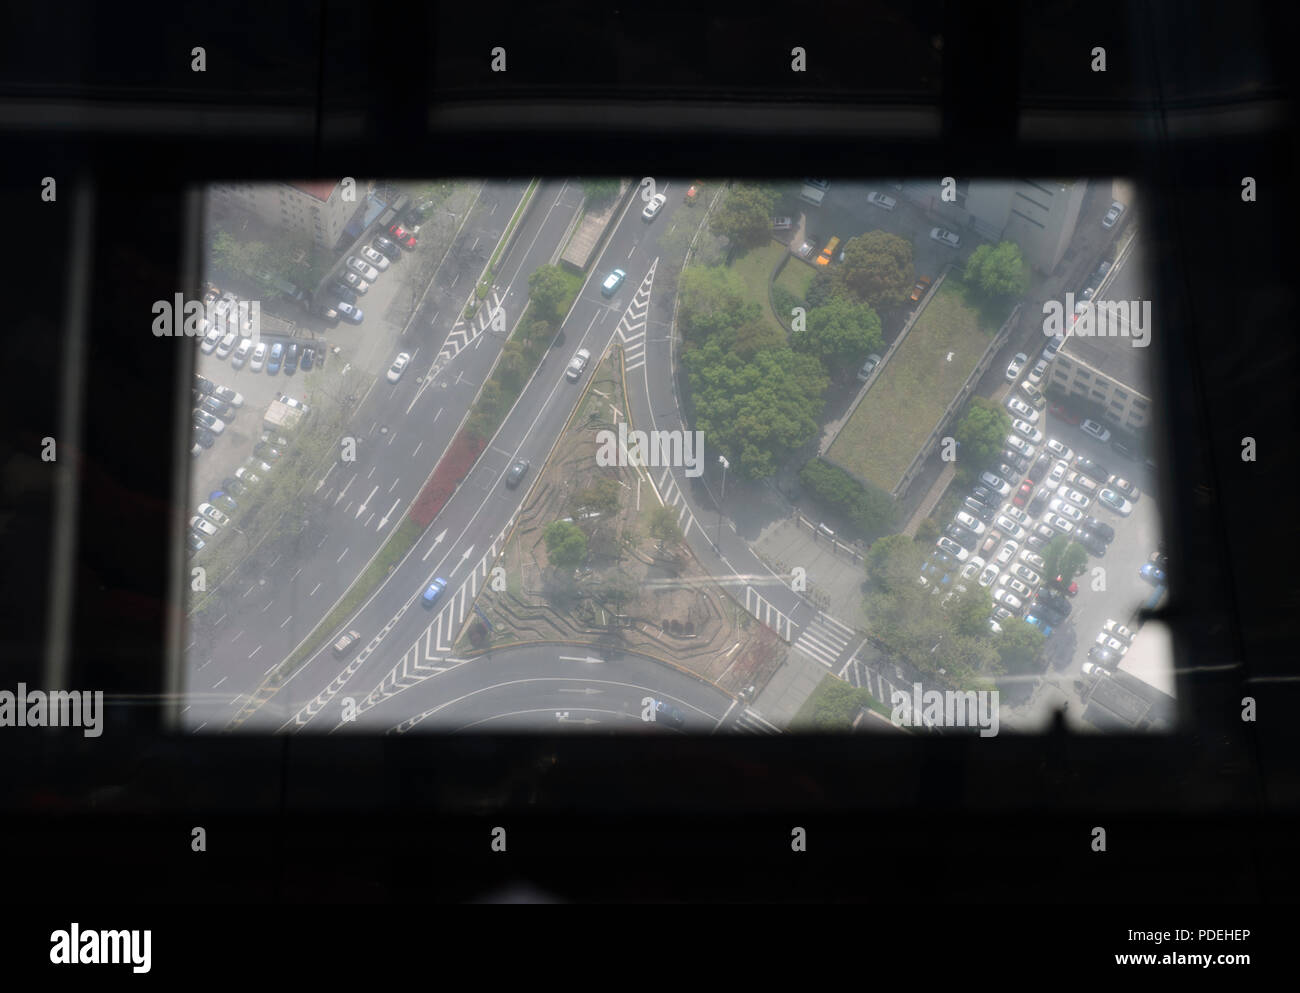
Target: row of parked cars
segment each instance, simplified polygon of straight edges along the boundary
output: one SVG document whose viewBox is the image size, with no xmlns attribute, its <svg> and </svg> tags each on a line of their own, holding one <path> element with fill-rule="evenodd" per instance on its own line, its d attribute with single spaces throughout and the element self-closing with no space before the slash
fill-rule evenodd
<svg viewBox="0 0 1300 993">
<path fill-rule="evenodd" d="M 418 243 L 414 230 L 409 230 L 397 222 L 387 228 L 387 235 L 377 235 L 370 246 L 362 247 L 357 255 L 347 256 L 343 270 L 328 283 L 322 292 L 337 301 L 332 304 L 324 304 L 323 317 L 340 316 L 352 324 L 361 324 L 365 313 L 359 305 L 359 299 L 389 266 L 400 259 L 404 251 L 414 250 Z"/>
<path fill-rule="evenodd" d="M 273 471 L 275 465 L 282 457 L 289 443 L 287 437 L 263 431 L 260 439 L 254 446 L 251 454 L 239 468 L 235 469 L 232 475 L 222 480 L 220 487 L 209 494 L 208 500 L 198 505 L 196 515 L 190 519 L 188 545 L 191 555 L 200 551 L 225 528 L 231 525 L 232 517 L 239 509 L 239 500 L 245 497 Z M 285 401 L 301 407 L 301 402 L 285 397 Z"/>
<path fill-rule="evenodd" d="M 216 436 L 224 432 L 226 425 L 234 419 L 238 409 L 244 405 L 244 396 L 228 387 L 220 386 L 202 376 L 196 375 L 192 393 L 193 409 L 192 413 L 195 436 L 191 453 L 195 458 L 213 445 Z"/>
</svg>

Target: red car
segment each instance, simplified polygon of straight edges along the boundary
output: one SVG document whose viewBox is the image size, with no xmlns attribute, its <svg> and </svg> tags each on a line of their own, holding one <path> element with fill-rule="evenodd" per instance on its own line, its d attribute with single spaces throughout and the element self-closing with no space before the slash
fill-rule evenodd
<svg viewBox="0 0 1300 993">
<path fill-rule="evenodd" d="M 399 224 L 394 223 L 388 230 L 389 235 L 400 245 L 404 248 L 409 249 L 416 248 L 417 240 L 414 235 L 409 232 Z"/>
<path fill-rule="evenodd" d="M 1056 404 L 1049 407 L 1049 412 L 1053 415 L 1060 418 L 1071 425 L 1079 425 L 1081 422 L 1081 418 L 1068 412 L 1063 406 Z"/>
<path fill-rule="evenodd" d="M 1064 591 L 1066 595 L 1072 597 L 1078 594 L 1078 585 L 1076 581 L 1071 581 L 1067 588 L 1063 576 L 1058 575 L 1054 581 L 1056 586 Z"/>
<path fill-rule="evenodd" d="M 1027 482 L 1022 484 L 1013 500 L 1014 505 L 1018 507 L 1023 507 L 1029 498 L 1032 491 L 1032 484 Z"/>
</svg>

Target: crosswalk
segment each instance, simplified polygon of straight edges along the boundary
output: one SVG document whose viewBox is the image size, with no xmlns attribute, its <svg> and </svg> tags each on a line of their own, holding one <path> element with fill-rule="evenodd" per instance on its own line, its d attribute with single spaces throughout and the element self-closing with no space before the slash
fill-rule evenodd
<svg viewBox="0 0 1300 993">
<path fill-rule="evenodd" d="M 776 632 L 781 638 L 787 642 L 791 640 L 792 625 L 791 619 L 778 609 L 752 586 L 746 586 L 745 597 L 745 609 L 762 623 Z"/>
<path fill-rule="evenodd" d="M 730 730 L 734 733 L 763 734 L 781 734 L 781 729 L 768 721 L 756 712 L 746 706 L 736 718 Z"/>
<path fill-rule="evenodd" d="M 689 535 L 690 527 L 697 524 L 683 493 L 672 476 L 671 467 L 666 467 L 662 472 L 657 482 L 657 489 L 661 496 L 665 505 L 679 510 L 677 521 L 684 537 Z"/>
<path fill-rule="evenodd" d="M 626 310 L 617 327 L 617 334 L 624 344 L 624 360 L 626 372 L 631 372 L 645 365 L 646 330 L 648 318 L 650 294 L 654 273 L 658 261 L 657 258 L 638 288 L 631 304 Z"/>
<path fill-rule="evenodd" d="M 828 668 L 834 668 L 834 664 L 845 651 L 855 635 L 852 629 L 819 610 L 816 617 L 808 624 L 803 627 L 793 646 Z"/>
</svg>

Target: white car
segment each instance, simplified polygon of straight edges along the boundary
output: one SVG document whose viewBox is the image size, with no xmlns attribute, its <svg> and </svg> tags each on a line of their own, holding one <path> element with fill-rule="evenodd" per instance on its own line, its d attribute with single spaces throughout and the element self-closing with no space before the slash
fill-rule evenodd
<svg viewBox="0 0 1300 993">
<path fill-rule="evenodd" d="M 1059 484 L 1068 471 L 1068 463 L 1063 460 L 1056 462 L 1048 476 L 1048 481 L 1053 484 Z"/>
<path fill-rule="evenodd" d="M 1006 402 L 1006 407 L 1010 411 L 1031 424 L 1035 424 L 1039 418 L 1039 412 L 1017 397 L 1011 395 Z"/>
<path fill-rule="evenodd" d="M 977 555 L 968 560 L 960 574 L 962 579 L 968 579 L 975 578 L 985 567 L 985 560 Z"/>
<path fill-rule="evenodd" d="M 1014 431 L 1015 431 L 1033 445 L 1039 444 L 1043 438 L 1042 432 L 1026 421 L 1022 419 L 1014 419 L 1012 425 Z"/>
<path fill-rule="evenodd" d="M 951 555 L 959 562 L 965 562 L 971 554 L 950 538 L 945 536 L 938 539 L 936 546 Z"/>
<path fill-rule="evenodd" d="M 1017 564 L 1012 567 L 1011 572 L 1031 587 L 1039 585 L 1042 581 L 1040 574 L 1023 564 Z"/>
<path fill-rule="evenodd" d="M 1081 673 L 1086 678 L 1093 678 L 1110 675 L 1109 671 L 1091 662 L 1084 662 L 1081 667 Z"/>
<path fill-rule="evenodd" d="M 584 348 L 577 351 L 566 368 L 565 377 L 572 381 L 578 381 L 590 358 L 590 352 Z"/>
<path fill-rule="evenodd" d="M 1062 534 L 1070 534 L 1073 530 L 1073 526 L 1072 522 L 1054 513 L 1048 513 L 1044 515 L 1044 523 Z"/>
<path fill-rule="evenodd" d="M 1001 548 L 994 562 L 999 565 L 1004 565 L 1011 561 L 1019 548 L 1019 543 L 1014 540 L 1009 540 Z"/>
<path fill-rule="evenodd" d="M 190 521 L 191 528 L 211 537 L 218 534 L 218 528 L 213 524 L 201 516 L 196 515 Z"/>
<path fill-rule="evenodd" d="M 1098 501 L 1109 509 L 1122 516 L 1127 516 L 1132 510 L 1132 503 L 1124 498 L 1116 491 L 1108 487 L 1101 490 L 1098 496 Z"/>
<path fill-rule="evenodd" d="M 955 521 L 978 537 L 986 531 L 986 525 L 971 515 L 963 511 L 956 514 Z"/>
<path fill-rule="evenodd" d="M 220 359 L 228 357 L 236 345 L 239 336 L 234 332 L 230 332 L 223 337 L 216 349 L 216 357 Z"/>
<path fill-rule="evenodd" d="M 930 238 L 936 241 L 955 249 L 959 247 L 960 243 L 960 238 L 957 234 L 940 227 L 936 227 L 930 230 Z"/>
<path fill-rule="evenodd" d="M 193 412 L 194 419 L 205 427 L 215 435 L 219 435 L 224 432 L 225 422 L 209 412 L 200 408 L 195 408 Z"/>
<path fill-rule="evenodd" d="M 211 394 L 220 400 L 236 408 L 242 407 L 244 403 L 244 399 L 242 395 L 229 387 L 221 386 L 216 386 Z"/>
<path fill-rule="evenodd" d="M 1125 209 L 1124 205 L 1117 201 L 1113 201 L 1102 221 L 1103 227 L 1108 229 L 1114 226 L 1118 221 Z"/>
<path fill-rule="evenodd" d="M 661 193 L 653 196 L 642 211 L 642 216 L 646 221 L 653 220 L 666 202 L 667 196 Z"/>
<path fill-rule="evenodd" d="M 999 580 L 999 585 L 1007 588 L 1020 597 L 1027 597 L 1030 593 L 1029 587 L 1019 579 L 1014 577 L 1010 572 L 1002 576 Z"/>
<path fill-rule="evenodd" d="M 1110 439 L 1111 434 L 1109 430 L 1099 423 L 1089 419 L 1085 419 L 1080 426 L 1083 431 L 1099 441 L 1104 443 Z"/>
<path fill-rule="evenodd" d="M 1097 636 L 1094 642 L 1098 645 L 1111 651 L 1117 656 L 1122 656 L 1127 652 L 1128 645 L 1102 631 Z"/>
<path fill-rule="evenodd" d="M 1022 601 L 1013 593 L 1004 587 L 999 587 L 993 594 L 994 601 L 1013 611 L 1019 611 L 1022 606 Z"/>
<path fill-rule="evenodd" d="M 1035 364 L 1026 377 L 1026 381 L 1031 385 L 1037 386 L 1044 379 L 1048 364 L 1048 360 L 1040 358 Z"/>
<path fill-rule="evenodd" d="M 240 342 L 231 358 L 231 366 L 236 369 L 242 368 L 254 348 L 254 344 L 251 338 L 243 338 Z"/>
<path fill-rule="evenodd" d="M 1032 459 L 1035 452 L 1034 446 L 1030 444 L 1023 438 L 1014 433 L 1007 436 L 1004 443 L 1005 447 L 1018 452 L 1025 457 Z"/>
<path fill-rule="evenodd" d="M 1019 387 L 1035 408 L 1040 410 L 1046 406 L 1046 399 L 1035 385 L 1025 380 L 1021 380 Z"/>
<path fill-rule="evenodd" d="M 859 381 L 864 382 L 868 379 L 882 360 L 880 355 L 873 353 L 867 357 L 857 375 Z"/>
<path fill-rule="evenodd" d="M 1001 513 L 1014 521 L 1023 525 L 1028 525 L 1031 520 L 1030 516 L 1023 510 L 1007 503 L 1002 509 Z"/>
<path fill-rule="evenodd" d="M 235 470 L 233 474 L 235 478 L 248 485 L 255 485 L 261 482 L 261 478 L 250 471 L 247 467 L 241 466 Z"/>
<path fill-rule="evenodd" d="M 986 588 L 995 582 L 999 574 L 997 566 L 990 564 L 983 569 L 978 578 L 978 585 L 982 588 Z"/>
<path fill-rule="evenodd" d="M 1049 510 L 1066 518 L 1073 522 L 1077 522 L 1081 520 L 1083 515 L 1079 508 L 1059 497 L 1053 499 L 1049 504 Z"/>
<path fill-rule="evenodd" d="M 398 355 L 385 376 L 389 383 L 397 383 L 411 359 L 410 353 L 403 352 Z"/>
<path fill-rule="evenodd" d="M 377 278 L 378 274 L 377 270 L 362 260 L 354 256 L 349 256 L 345 263 L 347 267 L 356 273 L 363 279 L 372 282 Z"/>
<path fill-rule="evenodd" d="M 380 272 L 386 271 L 390 264 L 390 260 L 385 256 L 373 248 L 368 246 L 361 249 L 360 256 Z"/>
<path fill-rule="evenodd" d="M 1062 485 L 1057 491 L 1058 497 L 1068 501 L 1080 509 L 1086 509 L 1091 502 L 1090 498 L 1077 490 L 1072 488 L 1068 485 Z"/>
<path fill-rule="evenodd" d="M 1113 637 L 1127 644 L 1131 643 L 1133 639 L 1133 632 L 1128 628 L 1112 619 L 1108 619 L 1103 626 L 1103 631 Z"/>
<path fill-rule="evenodd" d="M 1004 515 L 1000 515 L 994 522 L 997 527 L 1014 541 L 1018 542 L 1024 539 L 1025 535 L 1024 529 L 1014 521 Z"/>
<path fill-rule="evenodd" d="M 224 526 L 230 523 L 230 518 L 212 505 L 212 504 L 204 502 L 198 506 L 198 513 L 205 518 L 220 526 Z"/>
<path fill-rule="evenodd" d="M 209 330 L 202 342 L 200 347 L 203 354 L 211 354 L 223 338 L 223 332 L 220 326 L 216 326 Z"/>
<path fill-rule="evenodd" d="M 1013 382 L 1016 380 L 1028 359 L 1028 357 L 1025 353 L 1021 352 L 1015 354 L 1008 366 L 1006 372 L 1006 378 L 1008 382 Z"/>
<path fill-rule="evenodd" d="M 1052 339 L 1044 348 L 1042 354 L 1042 358 L 1049 361 L 1054 359 L 1064 343 L 1064 335 L 1056 335 Z"/>
<path fill-rule="evenodd" d="M 267 343 L 263 342 L 257 344 L 254 349 L 250 361 L 250 369 L 254 372 L 259 372 L 263 370 L 268 349 Z"/>
<path fill-rule="evenodd" d="M 1046 446 L 1047 450 L 1056 458 L 1068 461 L 1072 460 L 1075 454 L 1072 449 L 1055 439 L 1048 439 Z"/>
<path fill-rule="evenodd" d="M 1001 634 L 1003 629 L 995 618 L 990 617 L 988 622 L 990 631 L 995 634 Z"/>
<path fill-rule="evenodd" d="M 872 191 L 867 196 L 867 201 L 873 205 L 878 207 L 886 211 L 893 211 L 897 204 L 895 199 L 881 193 Z"/>
<path fill-rule="evenodd" d="M 1019 556 L 1020 561 L 1040 571 L 1045 571 L 1045 562 L 1042 557 L 1028 548 L 1022 550 Z"/>
<path fill-rule="evenodd" d="M 1000 496 L 1006 497 L 1010 490 L 1010 484 L 995 474 L 986 471 L 981 473 L 980 480 L 983 484 L 991 489 Z"/>
</svg>

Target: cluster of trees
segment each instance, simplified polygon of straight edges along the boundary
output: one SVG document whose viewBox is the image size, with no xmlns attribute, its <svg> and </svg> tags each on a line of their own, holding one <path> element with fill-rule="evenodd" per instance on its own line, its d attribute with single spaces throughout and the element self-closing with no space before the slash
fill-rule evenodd
<svg viewBox="0 0 1300 993">
<path fill-rule="evenodd" d="M 739 182 L 733 185 L 725 199 L 710 219 L 710 230 L 715 234 L 726 238 L 733 248 L 741 251 L 766 244 L 771 237 L 773 211 L 780 196 L 778 191 L 769 186 Z"/>
<path fill-rule="evenodd" d="M 806 463 L 800 473 L 800 480 L 815 498 L 846 517 L 864 540 L 872 541 L 893 529 L 896 523 L 898 508 L 891 496 L 876 488 L 862 484 L 843 470 L 817 457 Z"/>
<path fill-rule="evenodd" d="M 267 276 L 287 281 L 310 293 L 325 275 L 328 260 L 321 249 L 305 239 L 297 239 L 287 233 L 281 234 L 265 242 L 240 239 L 218 228 L 209 243 L 209 261 L 216 270 L 243 276 L 261 286 L 268 294 L 276 292 Z"/>
<path fill-rule="evenodd" d="M 867 304 L 854 302 L 846 296 L 836 295 L 820 306 L 811 308 L 807 314 L 805 330 L 790 337 L 794 351 L 816 357 L 822 364 L 824 370 L 832 379 L 853 376 L 867 355 L 883 349 L 881 320 L 875 310 Z"/>
<path fill-rule="evenodd" d="M 574 569 L 585 561 L 588 549 L 586 534 L 572 521 L 559 520 L 551 523 L 543 530 L 543 539 L 546 546 L 549 563 L 559 569 Z"/>
<path fill-rule="evenodd" d="M 1045 638 L 1037 629 L 1018 618 L 1001 623 L 1002 633 L 994 634 L 988 625 L 993 603 L 989 591 L 973 581 L 953 581 L 951 600 L 947 591 L 936 595 L 918 583 L 921 567 L 931 552 L 931 546 L 904 535 L 893 535 L 876 542 L 866 559 L 869 589 L 863 606 L 873 631 L 894 655 L 941 682 L 967 688 L 1004 674 L 1022 674 L 1036 671 Z"/>
<path fill-rule="evenodd" d="M 1018 245 L 1010 241 L 1004 241 L 995 246 L 981 245 L 969 257 L 965 271 L 965 281 L 987 299 L 995 301 L 1024 295 L 1029 283 L 1028 270 Z"/>
<path fill-rule="evenodd" d="M 681 277 L 679 320 L 686 346 L 683 357 L 696 413 L 696 428 L 704 432 L 709 445 L 727 456 L 734 471 L 749 479 L 770 477 L 791 453 L 818 433 L 818 416 L 828 381 L 819 359 L 793 350 L 780 332 L 763 319 L 760 302 L 749 300 L 739 277 L 725 267 L 686 270 Z"/>
<path fill-rule="evenodd" d="M 965 413 L 955 429 L 953 436 L 960 446 L 958 470 L 961 480 L 965 482 L 977 475 L 984 467 L 997 464 L 999 455 L 1005 446 L 1005 439 L 1011 431 L 1011 418 L 1002 405 L 988 398 L 977 396 L 972 398 Z"/>
</svg>

